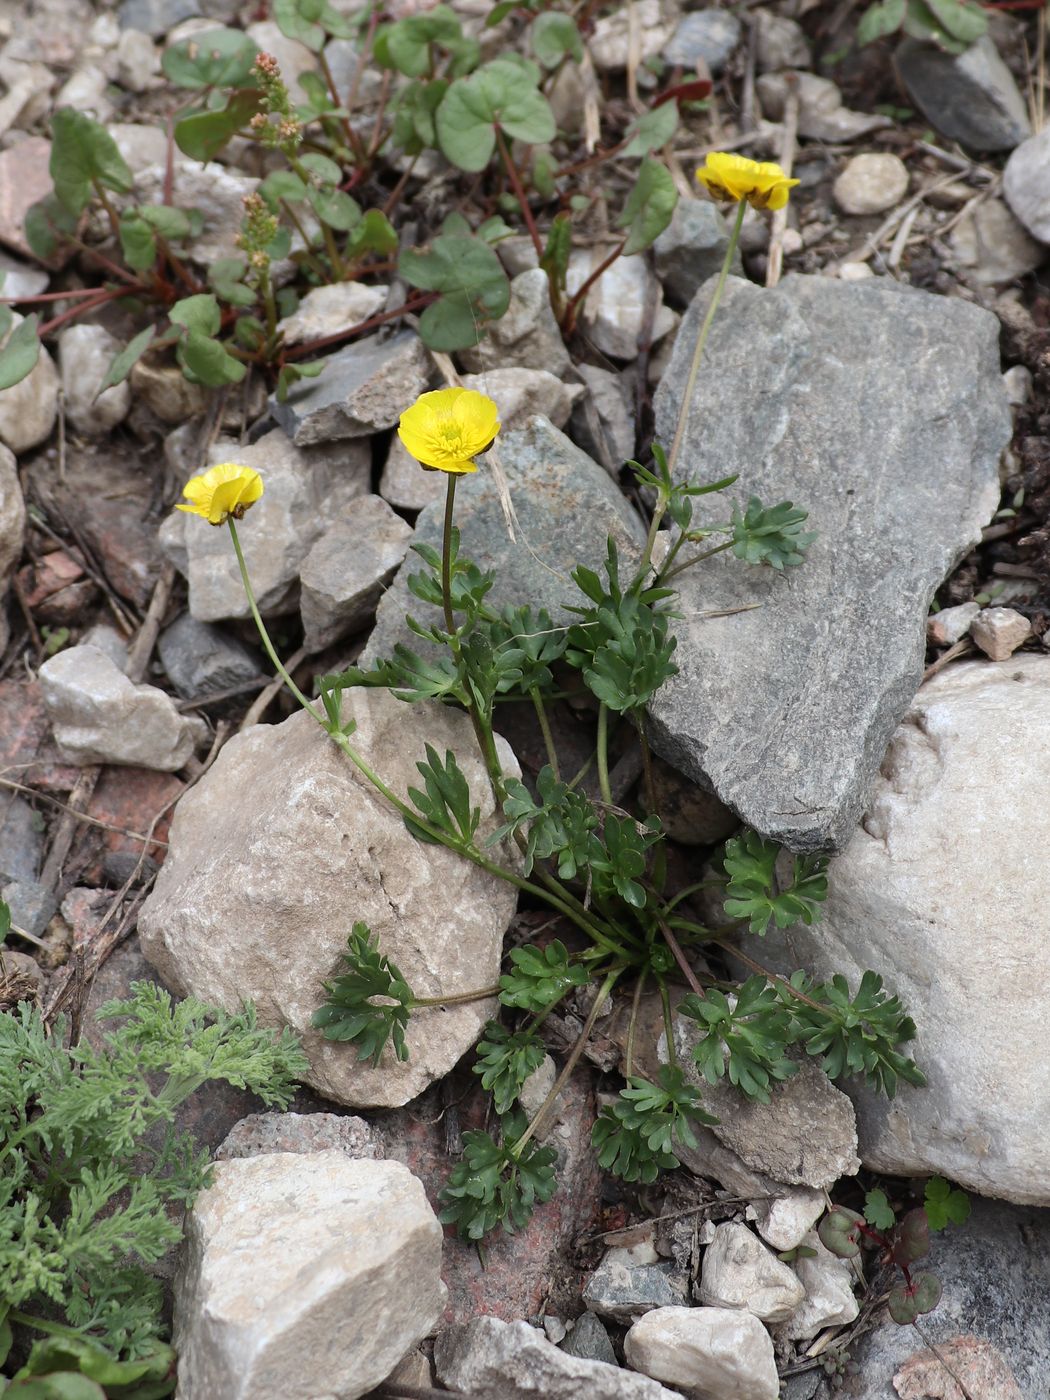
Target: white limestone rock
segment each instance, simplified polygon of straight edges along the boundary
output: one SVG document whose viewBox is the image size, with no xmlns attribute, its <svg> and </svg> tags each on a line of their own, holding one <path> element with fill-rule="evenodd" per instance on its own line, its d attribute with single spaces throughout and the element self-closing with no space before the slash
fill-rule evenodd
<svg viewBox="0 0 1050 1400">
<path fill-rule="evenodd" d="M 714 1241 L 704 1250 L 701 1278 L 701 1296 L 705 1305 L 722 1308 L 745 1308 L 763 1322 L 775 1323 L 788 1321 L 803 1301 L 805 1289 L 792 1269 L 777 1258 L 745 1225 L 735 1222 L 724 1222 L 716 1228 Z"/>
<path fill-rule="evenodd" d="M 814 1231 L 803 1240 L 804 1247 L 815 1251 L 815 1257 L 800 1257 L 794 1267 L 805 1292 L 805 1298 L 783 1330 L 784 1335 L 791 1340 L 809 1340 L 826 1327 L 848 1325 L 859 1315 L 859 1305 L 853 1291 L 856 1276 L 850 1261 L 836 1257 L 827 1250 Z"/>
<path fill-rule="evenodd" d="M 761 1321 L 747 1310 L 705 1307 L 691 1308 L 669 1307 L 650 1311 L 633 1324 L 624 1341 L 625 1359 L 632 1368 L 679 1389 L 698 1400 L 778 1400 L 780 1389 L 772 1341 Z"/>
<path fill-rule="evenodd" d="M 317 651 L 366 624 L 373 617 L 379 597 L 404 559 L 413 530 L 380 496 L 363 495 L 350 502 L 343 513 L 313 545 L 300 567 L 301 608 L 306 646 Z"/>
<path fill-rule="evenodd" d="M 131 388 L 126 380 L 99 392 L 114 359 L 123 347 L 103 326 L 89 324 L 71 325 L 61 332 L 58 339 L 59 366 L 67 418 L 75 430 L 87 436 L 103 436 L 124 420 L 131 406 Z"/>
<path fill-rule="evenodd" d="M 0 442 L 18 456 L 49 438 L 57 416 L 59 377 L 48 349 L 42 345 L 35 366 L 23 380 L 0 391 Z M 25 319 L 15 311 L 12 316 L 12 332 Z"/>
</svg>

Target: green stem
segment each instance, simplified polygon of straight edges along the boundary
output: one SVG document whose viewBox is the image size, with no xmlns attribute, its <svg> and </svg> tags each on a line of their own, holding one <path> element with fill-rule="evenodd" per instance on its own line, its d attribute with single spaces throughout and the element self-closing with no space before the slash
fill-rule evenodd
<svg viewBox="0 0 1050 1400">
<path fill-rule="evenodd" d="M 446 630 L 453 639 L 453 650 L 458 653 L 458 641 L 455 637 L 456 629 L 452 605 L 451 582 L 451 551 L 455 496 L 458 479 L 457 473 L 448 473 L 447 478 L 442 543 L 441 579 L 443 608 Z"/>
<path fill-rule="evenodd" d="M 544 742 L 548 761 L 556 781 L 560 781 L 560 770 L 552 733 L 542 695 L 537 686 L 532 686 L 529 691 L 535 710 L 538 722 Z"/>
<path fill-rule="evenodd" d="M 633 592 L 642 585 L 651 565 L 652 555 L 659 529 L 666 511 L 668 502 L 661 489 L 661 494 L 657 501 L 651 521 L 642 557 L 635 575 L 629 592 Z"/>
<path fill-rule="evenodd" d="M 669 570 L 662 570 L 657 581 L 660 584 L 665 584 L 672 578 L 691 567 L 730 548 L 734 540 L 727 540 L 721 544 L 708 550 L 692 556 Z"/>
<path fill-rule="evenodd" d="M 608 707 L 603 701 L 599 707 L 597 727 L 597 757 L 599 785 L 602 799 L 609 807 L 614 805 L 609 777 L 608 764 Z"/>
<path fill-rule="evenodd" d="M 332 229 L 323 218 L 317 217 L 322 232 L 335 280 L 342 281 L 345 277 L 345 267 L 339 254 Z M 285 151 L 286 157 L 292 169 L 309 189 L 312 183 L 311 174 L 298 158 L 289 151 Z"/>
<path fill-rule="evenodd" d="M 673 1021 L 668 990 L 665 979 L 661 977 L 659 981 L 659 988 L 661 999 L 668 1052 L 668 1060 L 672 1066 L 677 1064 L 677 1054 L 674 1039 Z"/>
<path fill-rule="evenodd" d="M 706 888 L 724 888 L 726 883 L 725 879 L 709 879 L 696 882 L 683 888 L 669 901 L 665 904 L 662 912 L 665 916 L 670 914 L 680 903 L 689 898 L 695 893 Z"/>
<path fill-rule="evenodd" d="M 600 1013 L 602 1006 L 621 973 L 617 970 L 608 973 L 597 994 L 582 1030 L 560 1074 L 527 1129 L 514 1145 L 512 1153 L 517 1158 L 525 1146 L 545 1125 L 551 1109 L 567 1083 L 581 1056 Z"/>
<path fill-rule="evenodd" d="M 640 1003 L 647 976 L 647 969 L 643 968 L 637 980 L 631 1006 L 627 1035 L 625 1052 L 624 1075 L 625 1079 L 630 1079 L 632 1073 L 636 1025 Z"/>
<path fill-rule="evenodd" d="M 463 1004 L 489 999 L 498 995 L 500 989 L 498 985 L 492 987 L 456 994 L 433 997 L 421 997 L 413 996 L 411 1003 L 411 1009 L 448 1006 Z"/>
<path fill-rule="evenodd" d="M 668 457 L 668 470 L 672 475 L 682 443 L 703 353 L 714 316 L 721 299 L 730 268 L 739 240 L 746 204 L 742 199 L 738 205 L 737 214 L 731 233 L 717 284 L 699 333 L 683 395 L 674 437 Z"/>
<path fill-rule="evenodd" d="M 51 1335 L 78 1340 L 84 1340 L 84 1333 L 74 1328 L 15 1309 L 11 1309 L 6 1315 L 8 1321 Z"/>
<path fill-rule="evenodd" d="M 231 514 L 227 520 L 239 567 L 242 581 L 253 619 L 265 649 L 277 672 L 304 709 L 316 719 L 320 718 L 286 669 L 274 648 L 268 632 L 259 611 L 247 568 L 234 518 Z"/>
</svg>

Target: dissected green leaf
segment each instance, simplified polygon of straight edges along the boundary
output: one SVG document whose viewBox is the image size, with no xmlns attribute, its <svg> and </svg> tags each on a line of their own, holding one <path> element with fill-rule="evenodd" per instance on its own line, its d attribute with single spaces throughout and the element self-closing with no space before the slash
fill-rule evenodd
<svg viewBox="0 0 1050 1400">
<path fill-rule="evenodd" d="M 357 1045 L 359 1060 L 371 1059 L 373 1065 L 378 1066 L 385 1047 L 390 1042 L 397 1060 L 406 1061 L 409 1057 L 405 1034 L 413 1004 L 412 992 L 400 971 L 378 948 L 378 939 L 364 922 L 357 921 L 353 926 L 342 960 L 347 970 L 323 985 L 327 1001 L 312 1015 L 311 1024 L 328 1039 Z"/>
<path fill-rule="evenodd" d="M 129 193 L 133 187 L 133 177 L 115 142 L 102 124 L 70 107 L 57 109 L 52 118 L 52 146 L 49 167 L 56 197 L 69 213 L 79 215 L 89 202 L 96 185 L 121 194 Z"/>
<path fill-rule="evenodd" d="M 494 1021 L 488 1021 L 477 1047 L 478 1056 L 472 1071 L 481 1077 L 482 1086 L 492 1094 L 497 1113 L 503 1114 L 510 1111 L 527 1079 L 543 1062 L 546 1053 L 543 1043 L 533 1030 L 511 1031 Z"/>
<path fill-rule="evenodd" d="M 501 976 L 499 998 L 503 1005 L 537 1013 L 546 1010 L 573 988 L 585 985 L 589 979 L 586 967 L 570 962 L 567 950 L 559 940 L 552 940 L 544 949 L 529 945 L 509 951 L 509 955 L 512 971 Z"/>
<path fill-rule="evenodd" d="M 962 1225 L 969 1218 L 971 1207 L 970 1199 L 964 1191 L 952 1188 L 943 1177 L 934 1176 L 927 1181 L 925 1189 L 925 1203 L 924 1207 L 930 1229 L 936 1231 L 943 1229 L 950 1223 Z"/>
<path fill-rule="evenodd" d="M 896 1223 L 896 1215 L 884 1191 L 876 1189 L 868 1192 L 865 1198 L 864 1216 L 868 1223 L 875 1229 L 885 1232 L 892 1230 Z"/>
<path fill-rule="evenodd" d="M 729 878 L 724 906 L 726 913 L 733 918 L 748 919 L 751 933 L 764 934 L 772 918 L 779 929 L 800 921 L 809 926 L 819 917 L 819 906 L 827 896 L 827 857 L 816 855 L 797 855 L 792 858 L 790 883 L 778 886 L 777 862 L 781 849 L 777 843 L 749 830 L 725 843 L 724 869 Z"/>
<path fill-rule="evenodd" d="M 533 1140 L 518 1149 L 516 1145 L 526 1128 L 524 1115 L 516 1111 L 501 1119 L 501 1142 L 480 1131 L 468 1131 L 463 1134 L 463 1158 L 454 1168 L 439 1196 L 444 1208 L 440 1217 L 442 1223 L 453 1223 L 462 1237 L 477 1241 L 499 1225 L 510 1234 L 527 1223 L 536 1205 L 549 1200 L 556 1189 L 554 1166 L 557 1160 L 556 1149 L 540 1146 Z"/>
<path fill-rule="evenodd" d="M 252 71 L 258 51 L 258 44 L 242 31 L 228 28 L 215 28 L 189 37 L 167 47 L 162 57 L 162 71 L 176 86 L 193 91 L 211 87 L 236 88 L 252 83 Z"/>
</svg>

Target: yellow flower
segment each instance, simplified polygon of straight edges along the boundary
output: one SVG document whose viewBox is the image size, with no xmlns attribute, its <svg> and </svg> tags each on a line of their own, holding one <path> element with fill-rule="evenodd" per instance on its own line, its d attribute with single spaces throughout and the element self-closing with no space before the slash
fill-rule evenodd
<svg viewBox="0 0 1050 1400">
<path fill-rule="evenodd" d="M 497 406 L 491 398 L 477 391 L 454 387 L 422 394 L 413 406 L 401 414 L 398 435 L 405 448 L 425 469 L 457 474 L 475 472 L 477 468 L 473 459 L 492 444 L 500 428 Z"/>
<path fill-rule="evenodd" d="M 726 153 L 712 153 L 707 156 L 705 165 L 697 169 L 696 177 L 715 199 L 737 202 L 745 199 L 755 208 L 781 209 L 787 204 L 790 189 L 799 184 L 799 180 L 789 178 L 778 164 L 766 162 L 757 162 L 738 155 Z"/>
<path fill-rule="evenodd" d="M 241 519 L 247 509 L 262 497 L 264 486 L 259 473 L 248 467 L 232 463 L 224 463 L 212 467 L 202 474 L 191 479 L 186 485 L 183 494 L 191 504 L 178 504 L 176 508 L 189 513 L 198 514 L 215 526 L 223 524 L 231 515 L 236 519 Z"/>
</svg>

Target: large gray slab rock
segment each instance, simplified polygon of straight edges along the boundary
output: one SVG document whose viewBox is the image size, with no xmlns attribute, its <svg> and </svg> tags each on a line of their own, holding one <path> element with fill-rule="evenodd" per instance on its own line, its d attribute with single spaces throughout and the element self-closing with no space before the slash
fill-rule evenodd
<svg viewBox="0 0 1050 1400">
<path fill-rule="evenodd" d="M 170 696 L 152 685 L 134 685 L 108 655 L 88 644 L 62 650 L 43 664 L 39 672 L 43 699 L 61 755 L 66 761 L 81 765 L 108 763 L 167 771 L 180 770 L 193 754 L 195 746 L 207 737 L 207 727 L 201 719 L 179 714 Z"/>
<path fill-rule="evenodd" d="M 1011 150 L 1031 134 L 1025 102 L 1012 75 L 987 34 L 958 56 L 915 39 L 906 39 L 894 54 L 897 71 L 911 97 L 941 135 L 977 151 Z"/>
<path fill-rule="evenodd" d="M 930 1081 L 927 1089 L 901 1085 L 892 1102 L 853 1082 L 848 1088 L 857 1110 L 861 1158 L 871 1169 L 905 1177 L 938 1173 L 982 1194 L 1035 1204 L 1050 1205 L 1050 1106 L 1043 1067 L 1050 1056 L 1048 1021 L 1037 990 L 1050 981 L 1050 916 L 1044 896 L 1046 851 L 1050 838 L 1050 658 L 1024 655 L 1002 664 L 964 663 L 942 672 L 921 689 L 894 735 L 863 822 L 843 854 L 831 863 L 825 917 L 811 931 L 796 927 L 763 940 L 763 960 L 810 968 L 819 976 L 841 971 L 855 986 L 866 967 L 880 972 L 917 1022 L 918 1035 L 908 1048 Z"/>
<path fill-rule="evenodd" d="M 1050 1216 L 1045 1212 L 974 1199 L 971 1216 L 965 1224 L 934 1235 L 929 1263 L 944 1285 L 938 1308 L 922 1320 L 923 1332 L 963 1380 L 975 1400 L 1045 1400 L 1050 1364 Z M 944 1384 L 944 1373 L 927 1373 L 931 1386 L 919 1385 L 920 1371 L 933 1357 L 910 1327 L 900 1327 L 884 1316 L 877 1328 L 858 1343 L 854 1353 L 858 1373 L 846 1380 L 840 1394 L 847 1400 L 923 1400 L 928 1395 L 949 1397 L 960 1392 Z"/>
<path fill-rule="evenodd" d="M 434 1357 L 438 1378 L 447 1387 L 504 1400 L 527 1400 L 532 1396 L 547 1400 L 651 1400 L 679 1400 L 675 1394 L 653 1380 L 599 1361 L 580 1359 L 555 1347 L 537 1330 L 524 1321 L 508 1323 L 484 1315 L 467 1324 L 446 1329 L 437 1336 Z"/>
<path fill-rule="evenodd" d="M 284 403 L 271 396 L 270 409 L 275 419 L 299 447 L 336 440 L 365 437 L 393 426 L 402 414 L 428 386 L 433 370 L 432 358 L 415 332 L 406 329 L 385 340 L 377 334 L 355 342 L 326 359 L 324 371 L 317 379 L 305 379 L 292 389 Z"/>
<path fill-rule="evenodd" d="M 220 439 L 209 450 L 208 466 L 231 460 L 260 472 L 265 492 L 240 525 L 239 536 L 260 611 L 266 616 L 296 611 L 298 603 L 298 576 L 303 559 L 328 525 L 339 518 L 349 503 L 369 490 L 370 454 L 366 444 L 358 443 L 305 449 L 295 446 L 281 429 L 274 429 L 254 444 L 244 446 Z M 251 617 L 229 531 L 208 525 L 202 518 L 175 510 L 160 528 L 159 541 L 165 554 L 188 580 L 190 613 L 199 623 Z"/>
<path fill-rule="evenodd" d="M 1019 144 L 1010 156 L 1003 173 L 1003 192 L 1005 200 L 1016 217 L 1032 236 L 1045 244 L 1050 244 L 1050 126 L 1046 126 L 1042 131 Z"/>
<path fill-rule="evenodd" d="M 418 996 L 462 993 L 494 985 L 498 977 L 503 935 L 516 907 L 516 889 L 444 848 L 414 841 L 401 819 L 305 712 L 278 726 L 255 726 L 227 742 L 214 766 L 177 806 L 166 861 L 138 920 L 143 952 L 170 986 L 233 1010 L 251 998 L 264 1025 L 289 1025 L 300 1035 L 311 1066 L 306 1080 L 331 1100 L 356 1106 L 400 1106 L 450 1069 L 473 1043 L 496 1007 L 495 999 L 413 1012 L 407 1034 L 410 1059 L 396 1062 L 389 1046 L 378 1068 L 359 1062 L 352 1047 L 325 1040 L 309 1023 L 323 999 L 322 983 L 342 971 L 341 955 L 354 920 L 365 921 Z M 467 718 L 439 705 L 405 705 L 379 689 L 348 692 L 342 716 L 358 725 L 351 741 L 358 752 L 398 794 L 419 782 L 416 762 L 424 757 L 424 743 L 455 752 L 483 817 L 479 841 L 493 828 L 493 801 Z M 503 769 L 516 774 L 514 758 L 500 740 Z"/>
<path fill-rule="evenodd" d="M 747 1310 L 709 1307 L 687 1308 L 672 1307 L 653 1310 L 633 1324 L 624 1342 L 625 1358 L 630 1366 L 702 1400 L 778 1400 L 779 1386 L 772 1341 L 761 1321 Z"/>
<path fill-rule="evenodd" d="M 316 651 L 368 623 L 383 589 L 405 557 L 413 529 L 379 496 L 364 494 L 350 503 L 342 516 L 313 544 L 300 569 L 301 607 L 305 644 Z"/>
<path fill-rule="evenodd" d="M 544 417 L 535 416 L 522 428 L 500 437 L 475 474 L 462 478 L 457 489 L 456 520 L 461 536 L 460 552 L 484 569 L 495 568 L 497 579 L 487 599 L 496 606 L 529 604 L 535 609 L 546 607 L 554 617 L 569 620 L 563 604 L 575 601 L 576 589 L 569 574 L 579 563 L 599 570 L 606 556 L 606 536 L 614 537 L 622 559 L 638 559 L 645 538 L 641 522 L 605 470 L 575 446 Z M 407 575 L 420 569 L 420 561 L 412 554 L 379 604 L 376 627 L 366 650 L 366 659 L 389 655 L 396 641 L 405 640 L 418 649 L 420 644 L 403 622 L 406 610 L 423 620 L 426 609 L 408 593 Z M 414 541 L 440 547 L 444 504 L 436 502 L 420 512 Z M 515 540 L 511 539 L 499 492 L 493 458 L 503 473 L 515 512 Z"/>
<path fill-rule="evenodd" d="M 440 1278 L 442 1230 L 418 1179 L 397 1162 L 354 1160 L 335 1150 L 307 1154 L 280 1153 L 217 1163 L 212 1184 L 198 1196 L 187 1218 L 185 1255 L 176 1281 L 174 1338 L 179 1355 L 179 1392 L 184 1400 L 278 1400 L 335 1395 L 351 1400 L 370 1392 L 440 1319 L 446 1293 Z"/>
<path fill-rule="evenodd" d="M 652 741 L 659 752 L 761 831 L 798 850 L 842 847 L 852 833 L 893 730 L 919 684 L 924 660 L 924 627 L 933 592 L 991 517 L 999 502 L 998 455 L 1011 436 L 1010 415 L 999 371 L 998 322 L 980 308 L 920 292 L 790 275 L 772 293 L 732 279 L 713 325 L 679 460 L 679 473 L 710 481 L 738 471 L 737 501 L 758 494 L 768 506 L 787 498 L 806 508 L 817 537 L 801 566 L 782 573 L 748 567 L 727 552 L 679 576 L 678 676 L 664 685 L 650 706 Z M 706 307 L 706 290 L 691 306 L 655 401 L 658 440 L 671 443 L 700 316 Z"/>
</svg>

